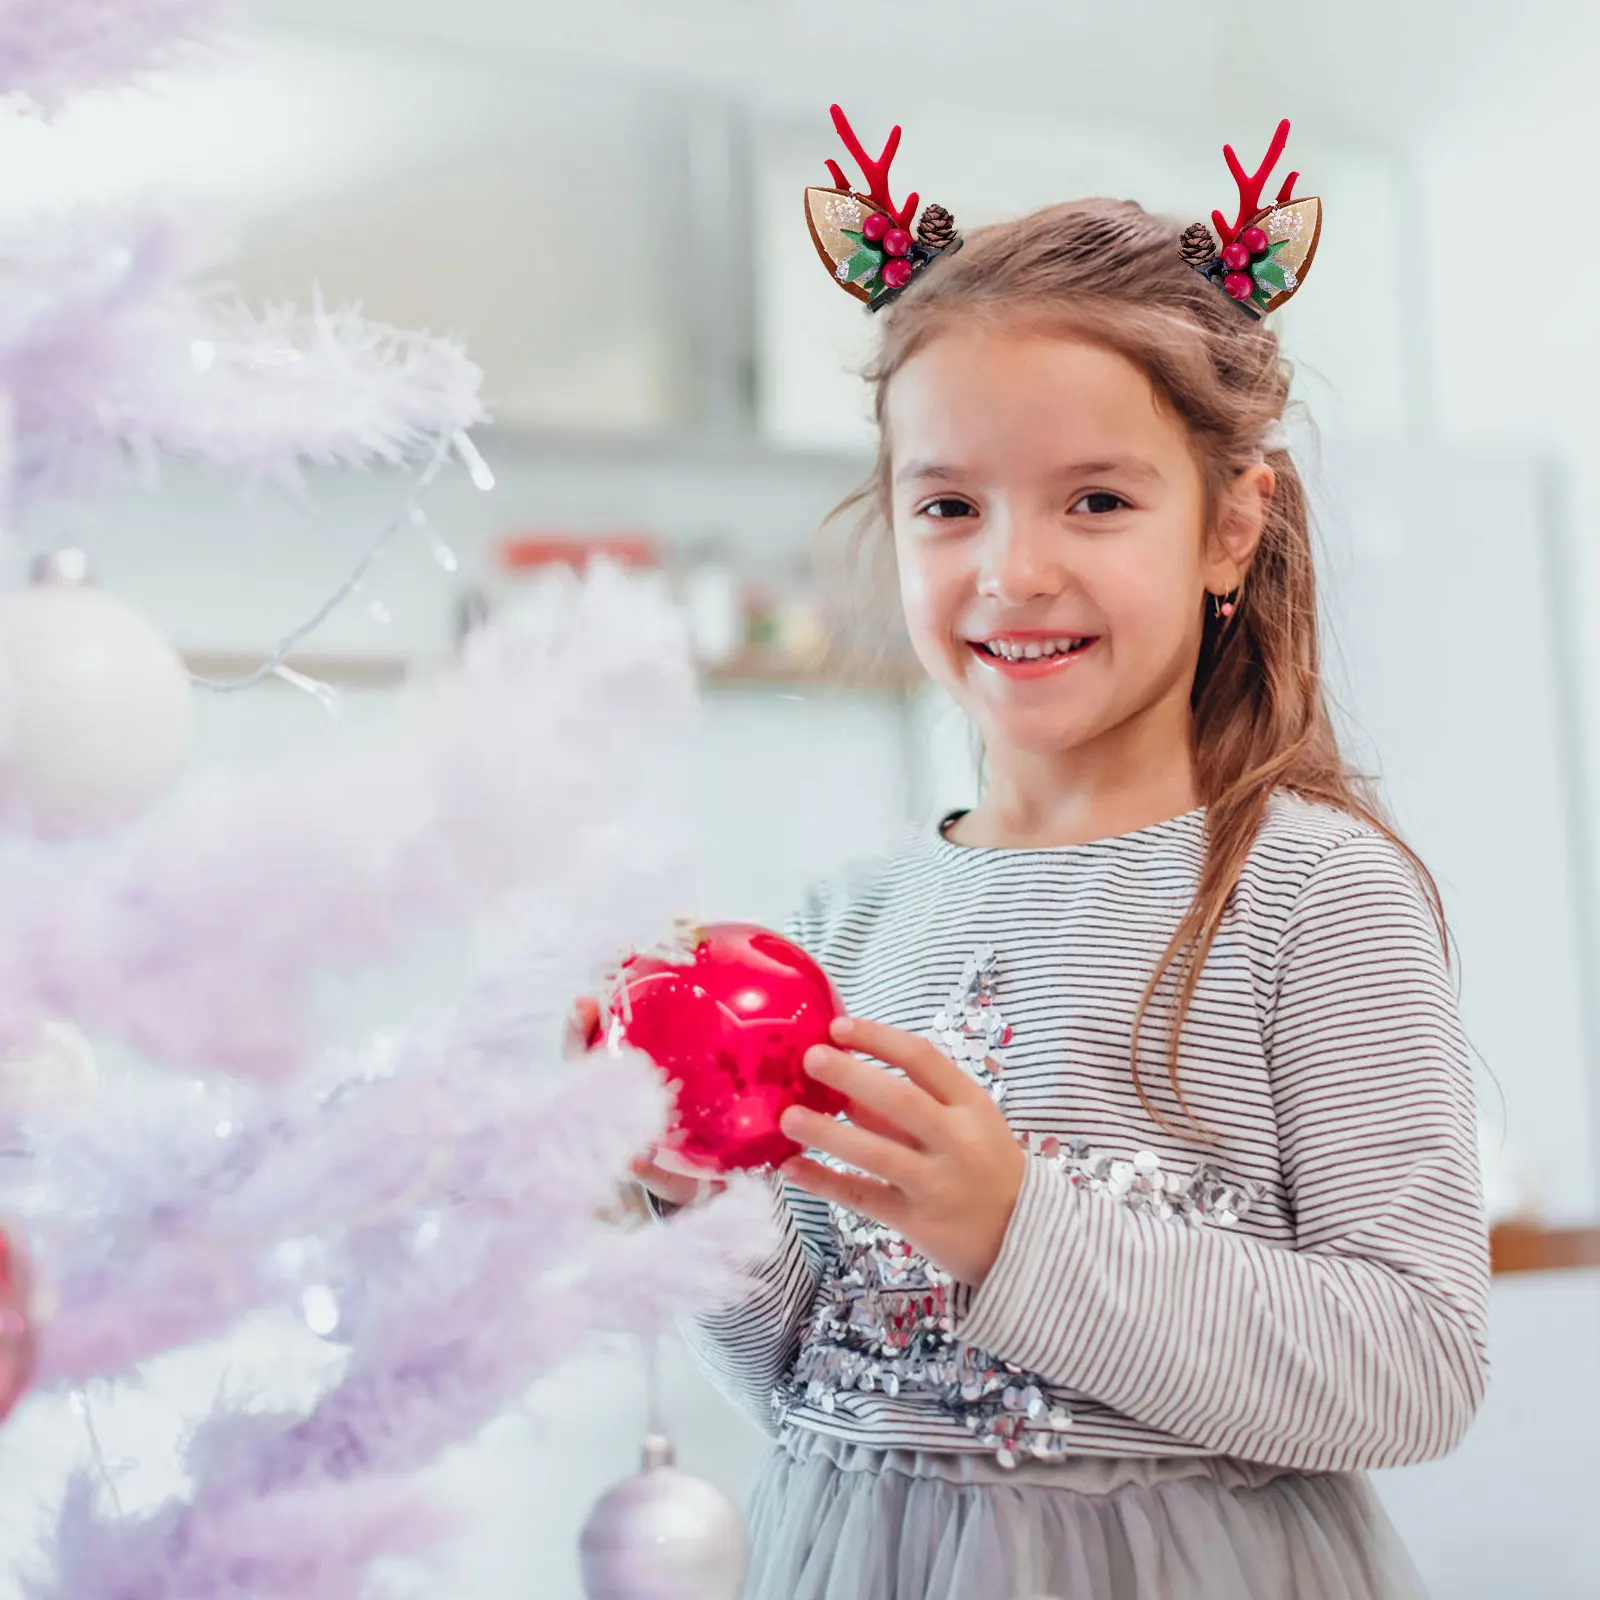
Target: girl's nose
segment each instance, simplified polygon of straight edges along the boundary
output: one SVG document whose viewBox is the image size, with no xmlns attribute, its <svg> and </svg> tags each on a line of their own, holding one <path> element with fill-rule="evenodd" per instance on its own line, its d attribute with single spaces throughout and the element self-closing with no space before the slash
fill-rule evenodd
<svg viewBox="0 0 1600 1600">
<path fill-rule="evenodd" d="M 1028 517 L 990 517 L 980 556 L 978 587 L 980 595 L 1011 605 L 1060 594 L 1068 579 L 1062 555 L 1060 530 Z"/>
</svg>

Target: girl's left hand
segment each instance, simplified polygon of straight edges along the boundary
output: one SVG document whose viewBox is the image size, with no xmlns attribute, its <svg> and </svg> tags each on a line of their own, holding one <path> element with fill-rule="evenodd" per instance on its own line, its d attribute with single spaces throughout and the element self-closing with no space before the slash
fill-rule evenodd
<svg viewBox="0 0 1600 1600">
<path fill-rule="evenodd" d="M 842 1173 L 804 1156 L 785 1163 L 783 1176 L 798 1187 L 883 1223 L 958 1281 L 977 1288 L 983 1282 L 998 1256 L 1020 1189 L 1028 1160 L 1001 1112 L 984 1088 L 927 1040 L 901 1030 L 851 1017 L 835 1020 L 830 1033 L 838 1048 L 815 1046 L 805 1056 L 806 1072 L 849 1100 L 847 1122 L 796 1105 L 783 1113 L 783 1133 L 807 1147 L 835 1157 L 859 1171 Z M 858 1051 L 902 1072 L 903 1078 L 845 1052 Z"/>
</svg>

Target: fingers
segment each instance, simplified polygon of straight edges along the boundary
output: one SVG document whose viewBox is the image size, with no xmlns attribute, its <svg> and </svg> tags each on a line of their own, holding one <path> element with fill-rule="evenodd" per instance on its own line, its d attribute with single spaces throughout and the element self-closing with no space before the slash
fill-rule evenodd
<svg viewBox="0 0 1600 1600">
<path fill-rule="evenodd" d="M 847 1050 L 858 1050 L 902 1071 L 911 1082 L 944 1105 L 959 1105 L 984 1094 L 978 1083 L 926 1039 L 886 1025 L 852 1017 L 842 1017 L 834 1020 L 830 1032 L 836 1044 Z"/>
<path fill-rule="evenodd" d="M 590 996 L 582 996 L 574 1002 L 567 1029 L 566 1046 L 569 1052 L 581 1053 L 591 1048 L 597 1041 L 600 1030 L 600 1008 L 597 1000 Z"/>
<path fill-rule="evenodd" d="M 845 1096 L 850 1102 L 850 1120 L 864 1127 L 871 1123 L 893 1127 L 896 1141 L 920 1147 L 930 1143 L 937 1135 L 941 1104 L 915 1084 L 838 1049 L 820 1045 L 809 1049 L 803 1062 L 808 1075 Z"/>
<path fill-rule="evenodd" d="M 649 1157 L 642 1157 L 631 1164 L 630 1170 L 642 1186 L 668 1205 L 680 1207 L 691 1204 L 703 1192 L 714 1194 L 720 1193 L 727 1185 L 722 1181 L 698 1178 L 661 1167 Z"/>
<path fill-rule="evenodd" d="M 903 1209 L 904 1196 L 892 1186 L 859 1174 L 839 1172 L 803 1156 L 785 1163 L 781 1171 L 785 1180 L 810 1193 L 893 1227 L 897 1225 Z"/>
<path fill-rule="evenodd" d="M 896 1186 L 907 1181 L 918 1155 L 904 1144 L 878 1135 L 847 1121 L 838 1120 L 801 1106 L 792 1106 L 783 1113 L 780 1124 L 785 1135 L 807 1148 L 823 1152 Z"/>
<path fill-rule="evenodd" d="M 862 1105 L 852 1101 L 848 1111 L 849 1120 L 857 1126 L 884 1139 L 897 1143 L 910 1150 L 921 1150 L 925 1147 L 905 1129 L 878 1116 Z"/>
</svg>

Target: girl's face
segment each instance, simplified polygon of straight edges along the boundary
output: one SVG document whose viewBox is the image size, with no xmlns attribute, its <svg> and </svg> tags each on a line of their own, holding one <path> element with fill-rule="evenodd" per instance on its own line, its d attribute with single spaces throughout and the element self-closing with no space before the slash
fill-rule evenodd
<svg viewBox="0 0 1600 1600">
<path fill-rule="evenodd" d="M 904 609 L 911 639 L 922 664 L 973 718 L 992 762 L 1013 752 L 1052 756 L 1078 751 L 1140 723 L 1154 723 L 1187 740 L 1188 703 L 1201 641 L 1206 594 L 1235 588 L 1243 569 L 1216 541 L 1207 540 L 1204 484 L 1182 423 L 1159 408 L 1149 380 L 1125 358 L 1100 347 L 1031 331 L 966 329 L 941 334 L 909 360 L 890 382 L 886 414 L 892 446 L 893 522 Z"/>
</svg>

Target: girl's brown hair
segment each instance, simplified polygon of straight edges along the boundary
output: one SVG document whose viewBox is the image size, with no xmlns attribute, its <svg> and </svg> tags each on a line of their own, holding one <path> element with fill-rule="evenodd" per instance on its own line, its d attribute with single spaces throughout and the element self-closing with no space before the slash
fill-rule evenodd
<svg viewBox="0 0 1600 1600">
<path fill-rule="evenodd" d="M 1058 205 L 970 234 L 961 252 L 937 262 L 882 317 L 883 344 L 866 375 L 874 390 L 880 442 L 874 474 L 834 515 L 857 509 L 855 553 L 877 569 L 892 556 L 887 386 L 904 363 L 945 328 L 982 319 L 1090 342 L 1120 354 L 1146 374 L 1158 398 L 1185 425 L 1204 476 L 1209 513 L 1213 518 L 1233 477 L 1265 456 L 1277 477 L 1262 536 L 1230 619 L 1208 612 L 1191 698 L 1194 763 L 1200 800 L 1206 808 L 1206 853 L 1196 892 L 1140 997 L 1133 1038 L 1134 1085 L 1151 1116 L 1165 1122 L 1139 1078 L 1137 1045 L 1152 1002 L 1165 981 L 1177 986 L 1165 1064 L 1179 1111 L 1193 1120 L 1179 1081 L 1179 1040 L 1220 921 L 1277 789 L 1340 809 L 1375 827 L 1410 859 L 1447 943 L 1438 888 L 1416 854 L 1395 834 L 1369 784 L 1345 764 L 1327 708 L 1319 670 L 1318 621 L 1306 494 L 1289 453 L 1262 445 L 1285 412 L 1291 376 L 1270 326 L 1251 319 L 1180 258 L 1178 225 L 1127 202 L 1095 200 Z"/>
</svg>

